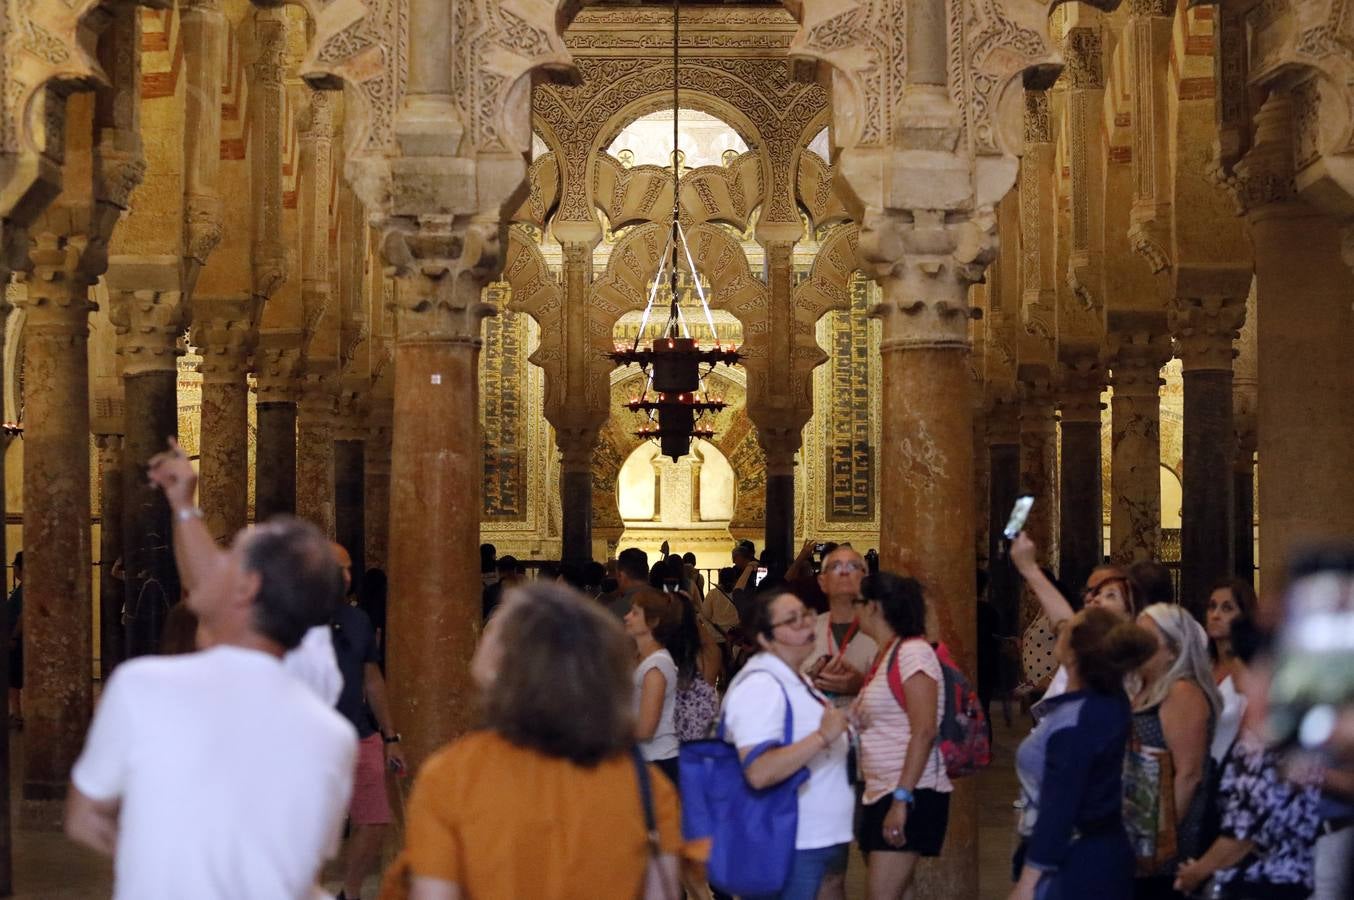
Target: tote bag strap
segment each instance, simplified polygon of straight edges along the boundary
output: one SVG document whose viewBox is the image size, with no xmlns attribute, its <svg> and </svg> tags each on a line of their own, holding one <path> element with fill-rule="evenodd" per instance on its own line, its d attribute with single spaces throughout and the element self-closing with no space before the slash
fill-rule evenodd
<svg viewBox="0 0 1354 900">
<path fill-rule="evenodd" d="M 759 669 L 742 673 L 735 679 L 735 683 L 758 674 L 765 674 L 774 681 L 780 690 L 785 702 L 785 707 L 783 731 L 783 746 L 792 743 L 793 727 L 793 719 L 790 700 L 784 686 L 779 679 L 768 671 Z M 725 714 L 721 712 L 716 732 L 717 739 L 725 741 Z M 730 693 L 735 685 L 730 685 Z"/>
</svg>

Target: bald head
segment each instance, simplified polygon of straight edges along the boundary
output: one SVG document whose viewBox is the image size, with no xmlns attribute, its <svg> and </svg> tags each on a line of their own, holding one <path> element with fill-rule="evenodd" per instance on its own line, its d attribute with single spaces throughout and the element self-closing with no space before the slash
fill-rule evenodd
<svg viewBox="0 0 1354 900">
<path fill-rule="evenodd" d="M 343 588 L 345 596 L 350 589 L 352 581 L 352 561 L 349 552 L 339 543 L 330 541 L 330 546 L 333 559 L 340 570 L 343 582 Z"/>
</svg>

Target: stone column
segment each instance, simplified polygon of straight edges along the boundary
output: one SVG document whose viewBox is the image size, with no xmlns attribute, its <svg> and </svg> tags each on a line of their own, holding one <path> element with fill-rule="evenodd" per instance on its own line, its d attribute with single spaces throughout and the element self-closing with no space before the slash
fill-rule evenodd
<svg viewBox="0 0 1354 900">
<path fill-rule="evenodd" d="M 1017 609 L 1020 590 L 1020 579 L 1005 556 L 1001 545 L 1003 530 L 1020 489 L 1020 440 L 1018 404 L 1012 401 L 995 400 L 990 406 L 986 436 L 989 465 L 989 502 L 988 553 L 990 562 L 989 583 L 990 598 L 1001 612 L 1008 634 L 1017 627 Z"/>
<path fill-rule="evenodd" d="M 203 376 L 200 439 L 199 500 L 209 532 L 219 540 L 228 539 L 248 523 L 248 387 L 246 375 L 256 334 L 253 324 L 256 306 L 253 297 L 242 298 L 194 298 L 192 341 L 203 357 L 199 368 Z"/>
<path fill-rule="evenodd" d="M 764 548 L 779 565 L 786 567 L 795 558 L 797 549 L 794 545 L 795 531 L 795 492 L 794 477 L 795 455 L 801 443 L 800 432 L 790 429 L 758 428 L 758 437 L 766 458 L 765 542 Z"/>
<path fill-rule="evenodd" d="M 1160 413 L 1159 404 L 1160 370 L 1171 357 L 1164 314 L 1151 312 L 1110 312 L 1112 448 L 1111 556 L 1117 563 L 1156 558 L 1160 539 Z"/>
<path fill-rule="evenodd" d="M 593 455 L 598 441 L 598 429 L 589 426 L 574 428 L 556 428 L 556 441 L 562 456 L 561 474 L 562 542 L 561 558 L 566 562 L 584 563 L 592 560 L 592 473 Z"/>
<path fill-rule="evenodd" d="M 123 608 L 125 600 L 124 581 L 112 575 L 115 564 L 123 558 L 123 438 L 121 434 L 106 433 L 95 435 L 99 463 L 101 508 L 100 587 L 100 671 L 105 684 L 113 669 L 125 656 L 125 635 L 123 621 Z"/>
<path fill-rule="evenodd" d="M 296 515 L 313 523 L 332 539 L 335 535 L 335 467 L 334 422 L 337 398 L 331 381 L 317 374 L 307 373 L 302 381 L 301 396 L 297 409 L 296 490 Z"/>
<path fill-rule="evenodd" d="M 1061 420 L 1060 516 L 1059 539 L 1060 551 L 1059 577 L 1069 589 L 1076 589 L 1083 585 L 1090 573 L 1103 559 L 1103 534 L 1101 432 L 1101 397 L 1105 375 L 1096 355 L 1089 354 L 1068 359 L 1063 365 L 1057 396 Z"/>
<path fill-rule="evenodd" d="M 126 653 L 129 658 L 158 651 L 165 614 L 179 599 L 179 580 L 172 549 L 170 512 L 163 493 L 146 482 L 145 467 L 150 457 L 166 448 L 168 438 L 178 433 L 177 362 L 184 323 L 179 285 L 180 261 L 176 258 L 127 258 L 113 258 L 107 275 L 111 304 L 110 316 L 116 328 L 124 389 L 124 541 Z"/>
<path fill-rule="evenodd" d="M 1260 585 L 1263 594 L 1277 591 L 1283 583 L 1285 558 L 1303 542 L 1354 535 L 1354 472 L 1348 464 L 1349 448 L 1354 445 L 1354 371 L 1348 363 L 1349 348 L 1354 345 L 1354 313 L 1350 301 L 1350 273 L 1341 256 L 1341 234 L 1336 221 L 1300 201 L 1293 193 L 1293 119 L 1287 94 L 1274 89 L 1257 115 L 1253 146 L 1237 170 L 1254 246 L 1257 301 L 1257 432 L 1260 467 L 1258 503 L 1261 517 L 1260 549 Z"/>
<path fill-rule="evenodd" d="M 883 290 L 877 313 L 882 320 L 882 379 L 880 480 L 880 562 L 884 569 L 914 568 L 922 575 L 934 624 L 931 633 L 950 646 L 957 662 L 971 672 L 975 663 L 975 558 L 972 537 L 974 511 L 968 328 L 968 290 L 995 249 L 995 218 L 924 209 L 914 209 L 907 216 L 885 216 L 862 230 L 861 245 Z M 945 863 L 924 877 L 920 891 L 936 890 L 946 882 L 954 896 L 976 896 L 977 796 L 962 789 L 952 804 Z"/>
<path fill-rule="evenodd" d="M 1236 344 L 1236 357 L 1233 363 L 1232 399 L 1233 423 L 1236 450 L 1233 463 L 1233 484 L 1234 570 L 1238 577 L 1253 582 L 1256 564 L 1254 535 L 1255 497 L 1255 460 L 1257 444 L 1256 412 L 1258 376 L 1256 365 L 1256 296 L 1253 282 L 1247 305 L 1246 319 Z"/>
<path fill-rule="evenodd" d="M 92 656 L 90 458 L 87 343 L 90 279 L 80 271 L 81 242 L 63 235 L 37 233 L 31 251 L 27 293 L 15 302 L 26 311 L 23 334 L 24 422 L 24 511 L 26 684 L 22 798 L 45 812 L 66 795 L 70 769 L 81 750 L 92 707 Z"/>
<path fill-rule="evenodd" d="M 393 404 L 390 397 L 374 400 L 369 416 L 364 465 L 365 487 L 364 505 L 366 546 L 365 552 L 366 566 L 385 569 L 388 564 L 389 552 L 391 471 L 391 445 L 393 422 Z"/>
<path fill-rule="evenodd" d="M 260 335 L 260 346 L 255 355 L 257 376 L 255 483 L 255 518 L 261 522 L 276 514 L 296 514 L 297 454 L 297 398 L 299 394 L 299 333 L 265 332 Z"/>
<path fill-rule="evenodd" d="M 491 311 L 471 290 L 416 274 L 399 285 L 399 336 L 396 343 L 391 495 L 390 559 L 391 596 L 399 599 L 390 606 L 389 669 L 395 715 L 414 759 L 425 759 L 436 747 L 471 726 L 473 719 L 468 664 L 476 643 L 480 618 L 477 538 L 482 507 L 482 436 L 478 415 L 480 319 Z M 454 297 L 453 305 L 419 302 L 431 291 Z"/>
<path fill-rule="evenodd" d="M 1058 509 L 1057 484 L 1057 442 L 1054 397 L 1047 367 L 1022 365 L 1019 371 L 1020 484 L 1021 492 L 1033 495 L 1036 499 L 1024 529 L 1039 547 L 1046 563 L 1052 569 L 1057 570 L 1058 551 L 1056 522 Z"/>
<path fill-rule="evenodd" d="M 1245 298 L 1176 298 L 1170 307 L 1169 318 L 1183 370 L 1184 408 L 1180 601 L 1198 614 L 1205 608 L 1209 587 L 1218 579 L 1233 573 L 1233 467 L 1232 374 L 1233 344 L 1245 317 Z"/>
<path fill-rule="evenodd" d="M 343 402 L 334 432 L 334 472 L 335 540 L 350 552 L 354 585 L 365 569 L 365 441 L 366 437 L 365 416 L 354 400 Z"/>
</svg>

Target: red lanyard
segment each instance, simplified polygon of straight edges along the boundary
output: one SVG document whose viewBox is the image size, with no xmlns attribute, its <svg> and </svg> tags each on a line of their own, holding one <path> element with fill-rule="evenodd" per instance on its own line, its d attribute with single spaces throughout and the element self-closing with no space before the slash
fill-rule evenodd
<svg viewBox="0 0 1354 900">
<path fill-rule="evenodd" d="M 882 662 L 889 657 L 892 649 L 895 645 L 899 643 L 899 639 L 895 638 L 890 644 L 880 650 L 869 671 L 864 678 L 859 694 L 863 694 L 865 689 L 870 683 L 875 676 Z"/>
<path fill-rule="evenodd" d="M 831 621 L 828 621 L 827 635 L 829 652 L 833 655 L 840 658 L 844 653 L 851 640 L 857 632 L 859 627 L 858 617 L 853 619 L 849 626 L 838 650 L 833 651 L 832 646 L 834 642 L 834 638 Z"/>
</svg>

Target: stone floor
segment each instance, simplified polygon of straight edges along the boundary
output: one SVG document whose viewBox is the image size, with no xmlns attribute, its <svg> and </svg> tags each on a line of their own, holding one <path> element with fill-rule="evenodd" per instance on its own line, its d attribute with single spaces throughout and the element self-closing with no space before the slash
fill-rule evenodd
<svg viewBox="0 0 1354 900">
<path fill-rule="evenodd" d="M 82 900 L 111 895 L 111 864 L 96 855 L 74 846 L 59 833 L 18 828 L 14 834 L 14 897 L 29 900 Z M 979 776 L 980 822 L 980 897 L 984 900 L 1004 900 L 1010 890 L 1009 861 L 1012 848 L 1012 801 L 1018 792 L 1013 767 L 1014 750 L 1023 732 L 1020 720 L 1007 727 L 996 709 L 996 743 L 993 765 Z M 853 900 L 864 897 L 864 866 L 859 854 L 853 852 L 848 877 L 848 896 Z M 18 760 L 21 754 L 21 739 L 14 741 L 11 758 Z M 341 886 L 336 872 L 326 883 L 333 891 Z M 376 897 L 376 882 L 373 877 L 364 896 Z M 17 765 L 10 777 L 17 797 Z"/>
</svg>

